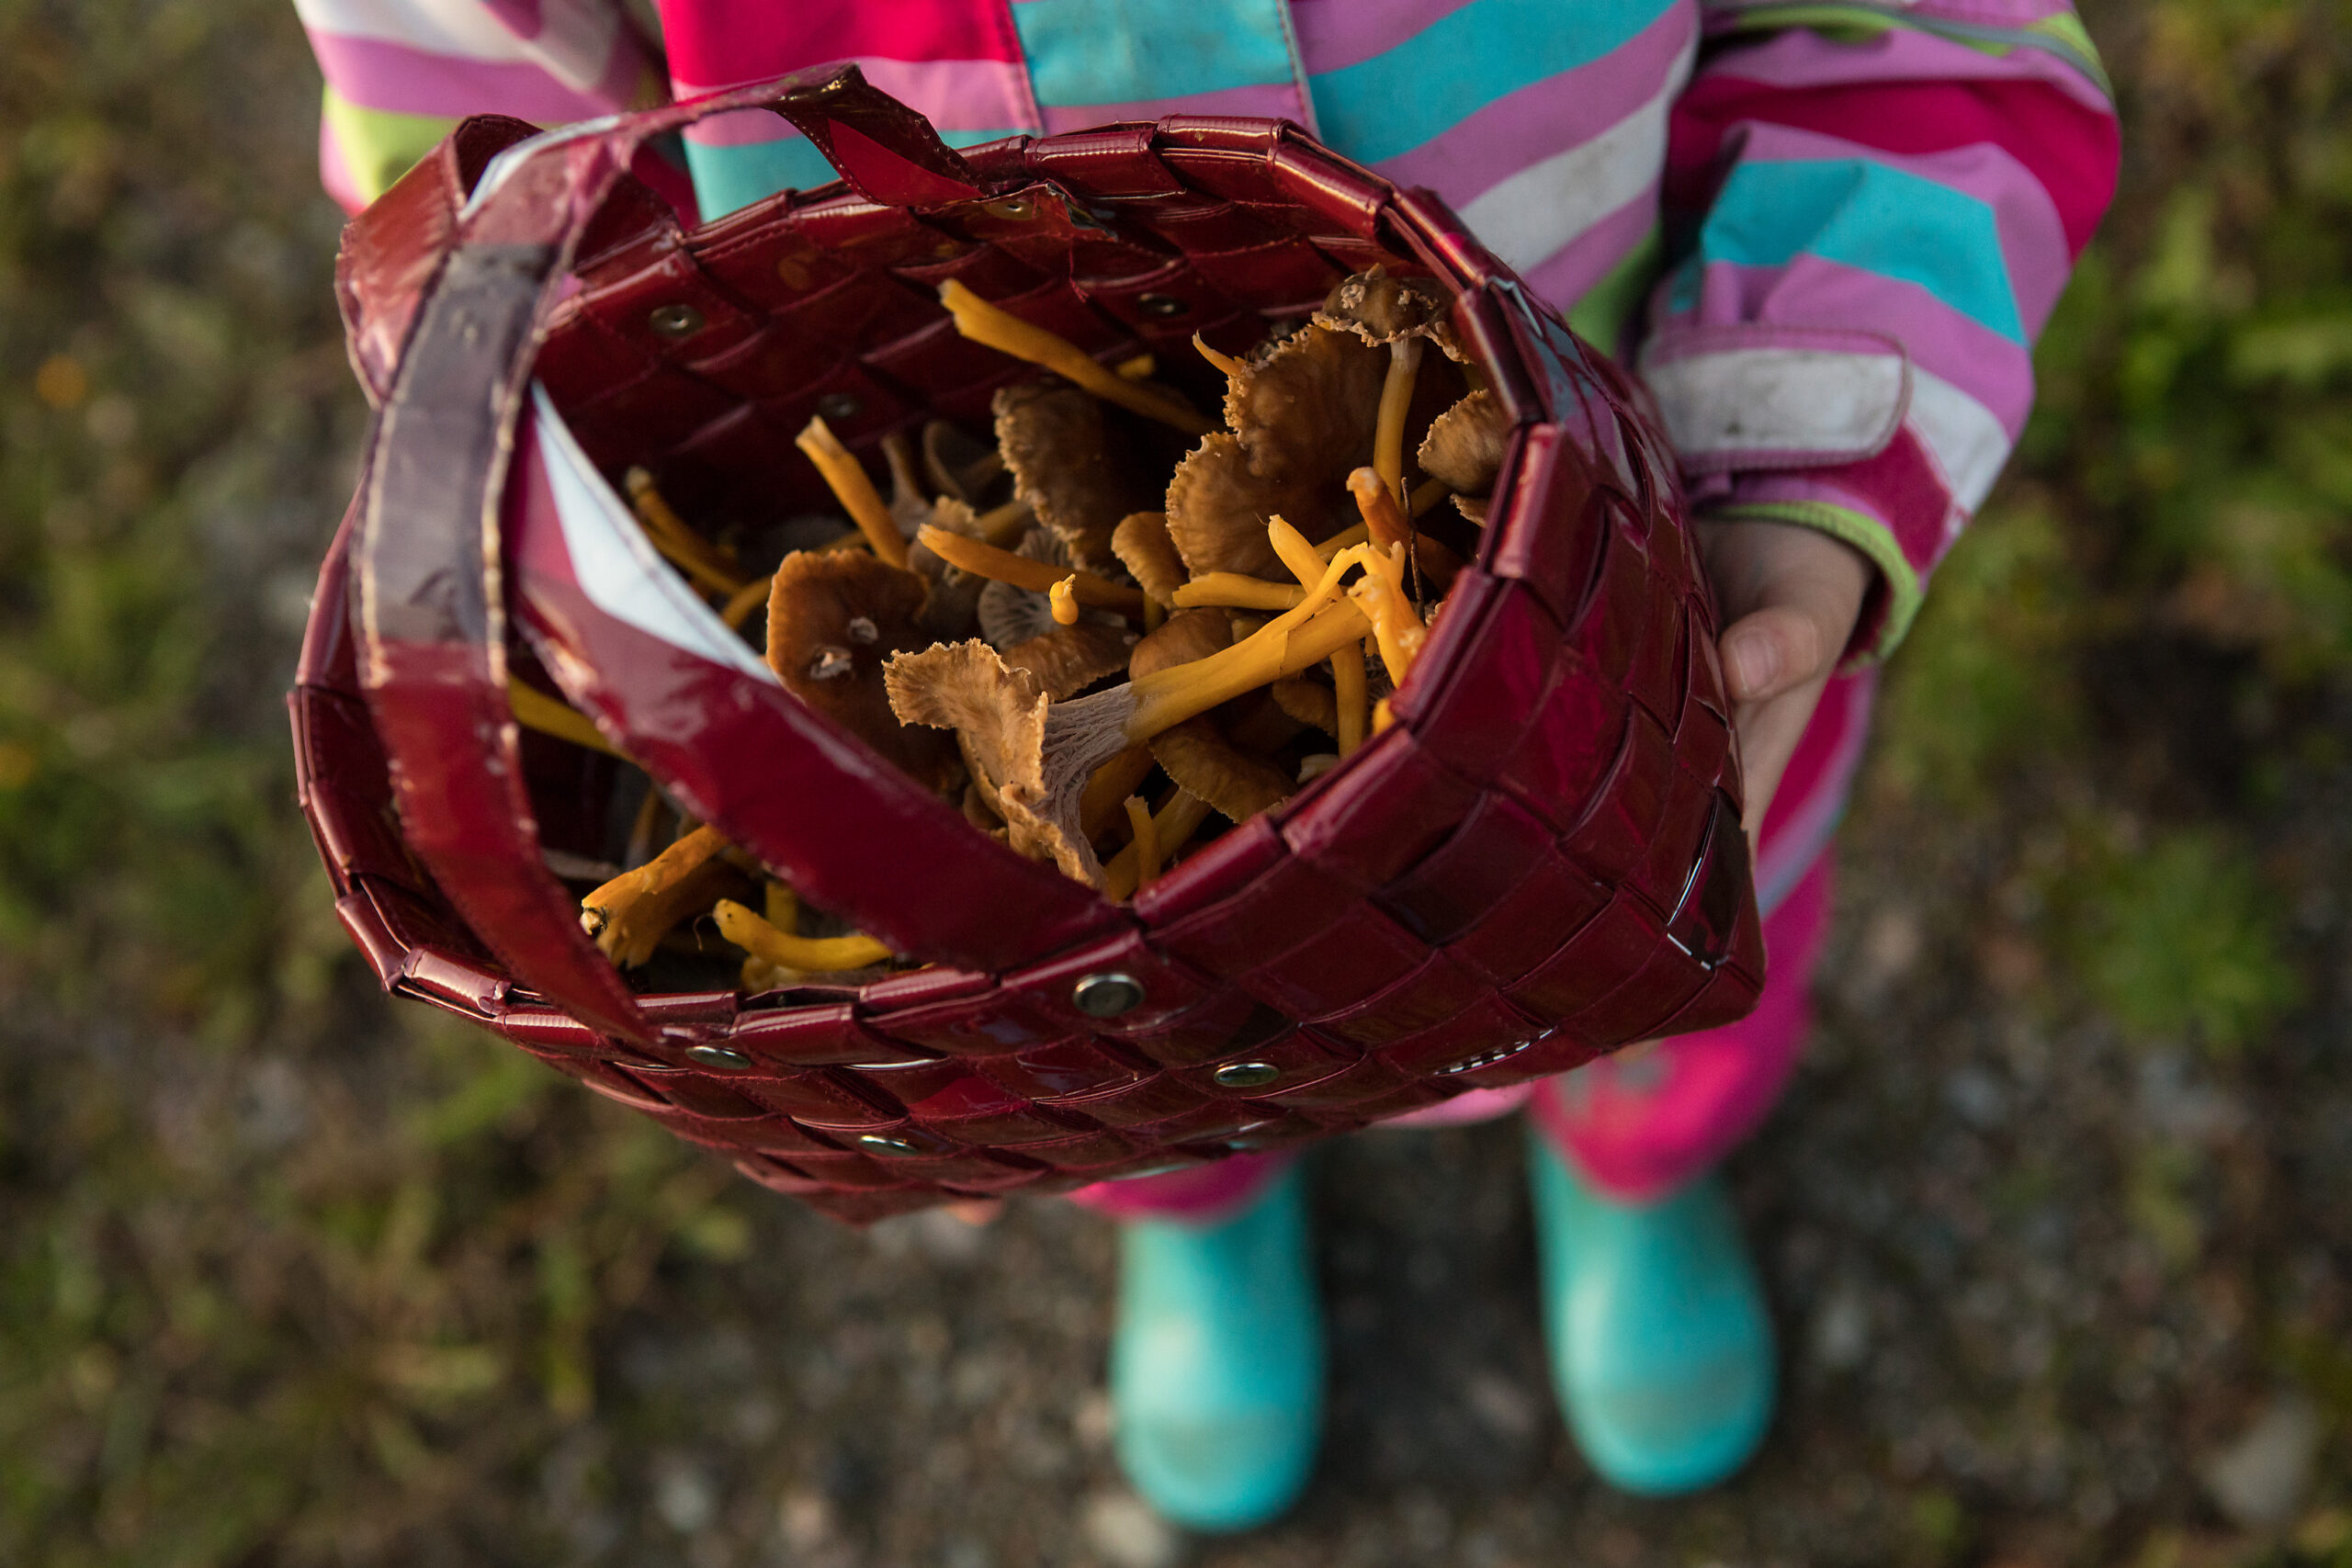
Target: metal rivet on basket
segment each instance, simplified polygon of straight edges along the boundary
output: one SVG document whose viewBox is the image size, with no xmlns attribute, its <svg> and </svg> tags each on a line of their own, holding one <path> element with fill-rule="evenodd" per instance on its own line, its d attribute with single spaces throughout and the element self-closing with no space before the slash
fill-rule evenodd
<svg viewBox="0 0 2352 1568">
<path fill-rule="evenodd" d="M 689 1048 L 686 1055 L 700 1066 L 721 1071 L 741 1071 L 752 1066 L 752 1060 L 746 1054 L 726 1045 L 703 1044 Z"/>
<path fill-rule="evenodd" d="M 672 338 L 683 338 L 700 331 L 705 323 L 704 314 L 693 305 L 684 303 L 671 303 L 655 307 L 648 315 L 648 324 L 653 332 L 660 335 Z"/>
<path fill-rule="evenodd" d="M 986 204 L 983 210 L 990 216 L 1012 221 L 1024 221 L 1035 216 L 1036 209 L 1032 199 L 1024 196 L 1014 196 L 1001 198 Z"/>
<path fill-rule="evenodd" d="M 875 1154 L 888 1156 L 909 1156 L 919 1152 L 917 1145 L 909 1140 L 884 1134 L 870 1134 L 860 1136 L 858 1143 L 864 1148 Z"/>
<path fill-rule="evenodd" d="M 1072 999 L 1079 1010 L 1091 1017 L 1107 1019 L 1122 1015 L 1142 1004 L 1146 996 L 1144 986 L 1135 976 L 1120 972 L 1106 972 L 1085 976 L 1073 987 Z"/>
<path fill-rule="evenodd" d="M 1236 1089 L 1252 1089 L 1272 1083 L 1281 1076 L 1281 1069 L 1275 1065 L 1263 1062 L 1230 1063 L 1216 1069 L 1212 1076 L 1216 1084 L 1222 1088 Z"/>
<path fill-rule="evenodd" d="M 1137 309 L 1146 315 L 1162 319 L 1177 317 L 1188 313 L 1191 308 L 1189 301 L 1172 296 L 1148 293 L 1140 296 L 1136 301 Z"/>
<path fill-rule="evenodd" d="M 852 420 L 864 411 L 863 400 L 855 394 L 844 392 L 834 392 L 819 397 L 815 405 L 817 413 L 829 422 Z"/>
</svg>

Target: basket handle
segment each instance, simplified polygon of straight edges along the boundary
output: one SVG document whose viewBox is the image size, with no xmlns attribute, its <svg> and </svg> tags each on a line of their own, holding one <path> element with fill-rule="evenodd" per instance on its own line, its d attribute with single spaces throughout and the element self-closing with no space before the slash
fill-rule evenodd
<svg viewBox="0 0 2352 1568">
<path fill-rule="evenodd" d="M 390 757 L 394 795 L 409 842 L 466 922 L 520 981 L 607 1035 L 642 1044 L 657 1032 L 631 991 L 580 927 L 576 904 L 544 864 L 507 693 L 508 609 L 501 522 L 536 352 L 583 235 L 649 138 L 729 108 L 769 107 L 793 120 L 870 199 L 925 203 L 983 195 L 970 169 L 916 113 L 868 85 L 853 66 L 813 84 L 794 77 L 639 115 L 594 121 L 515 141 L 490 159 L 461 207 L 436 222 L 416 223 L 412 200 L 401 279 L 417 279 L 413 300 L 378 298 L 410 315 L 397 361 L 382 378 L 352 560 L 362 687 Z M 793 765 L 854 794 L 873 781 L 823 735 L 799 734 Z M 1071 906 L 1044 923 L 1066 937 L 1117 917 L 1084 889 L 1066 884 Z M 993 967 L 1039 955 L 950 942 L 936 956 Z M 969 839 L 958 816 L 941 807 L 941 833 Z M 399 251 L 403 236 L 376 234 L 377 257 Z"/>
</svg>

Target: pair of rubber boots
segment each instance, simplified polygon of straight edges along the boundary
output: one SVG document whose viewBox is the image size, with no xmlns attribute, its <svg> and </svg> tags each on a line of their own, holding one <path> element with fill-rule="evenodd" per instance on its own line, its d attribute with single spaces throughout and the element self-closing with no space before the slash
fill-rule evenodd
<svg viewBox="0 0 2352 1568">
<path fill-rule="evenodd" d="M 1655 1496 L 1690 1493 L 1729 1477 L 1760 1443 L 1774 1404 L 1774 1351 L 1761 1291 L 1730 1206 L 1712 1178 L 1652 1204 L 1620 1204 L 1591 1190 L 1538 1135 L 1529 1138 L 1544 1323 L 1556 1394 L 1575 1437 L 1595 1471 L 1624 1491 Z M 1300 1171 L 1295 1166 L 1241 1213 L 1208 1225 L 1147 1220 L 1123 1225 L 1121 1293 L 1110 1373 L 1118 1458 L 1144 1499 L 1172 1522 L 1208 1532 L 1247 1529 L 1280 1516 L 1305 1488 L 1320 1427 L 1325 1346 Z"/>
</svg>

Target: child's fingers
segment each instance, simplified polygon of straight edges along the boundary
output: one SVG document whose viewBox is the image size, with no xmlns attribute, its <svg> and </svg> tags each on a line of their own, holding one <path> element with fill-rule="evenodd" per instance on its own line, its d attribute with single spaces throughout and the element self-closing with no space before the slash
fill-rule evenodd
<svg viewBox="0 0 2352 1568">
<path fill-rule="evenodd" d="M 1747 829 L 1755 834 L 1826 685 L 1845 651 L 1873 570 L 1858 552 L 1826 533 L 1759 520 L 1703 522 L 1702 534 L 1707 566 L 1727 624 L 1718 644 L 1740 744 Z"/>
<path fill-rule="evenodd" d="M 1724 634 L 1719 646 L 1731 697 L 1736 703 L 1760 703 L 1801 686 L 1827 672 L 1843 640 L 1818 615 L 1796 605 L 1780 604 L 1757 611 L 1736 623 Z"/>
</svg>

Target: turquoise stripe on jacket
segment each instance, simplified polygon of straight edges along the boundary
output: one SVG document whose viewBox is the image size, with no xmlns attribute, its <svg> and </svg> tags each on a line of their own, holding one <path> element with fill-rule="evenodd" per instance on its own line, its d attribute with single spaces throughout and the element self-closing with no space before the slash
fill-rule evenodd
<svg viewBox="0 0 2352 1568">
<path fill-rule="evenodd" d="M 703 217 L 707 220 L 733 212 L 785 189 L 809 189 L 830 183 L 839 177 L 820 151 L 798 133 L 788 130 L 775 140 L 763 142 L 712 145 L 687 140 L 683 145 Z M 942 130 L 942 139 L 954 147 L 974 146 L 1018 133 L 1010 130 Z"/>
<path fill-rule="evenodd" d="M 1011 9 L 1040 107 L 1072 107 L 1158 100 L 1240 87 L 1284 85 L 1296 80 L 1286 0 L 1014 0 Z"/>
<path fill-rule="evenodd" d="M 1857 159 L 1744 163 L 1735 166 L 1702 223 L 1696 254 L 1676 276 L 1671 308 L 1682 311 L 1695 307 L 1702 268 L 1716 262 L 1763 267 L 1785 265 L 1802 253 L 1915 284 L 1952 310 L 2020 344 L 2028 342 L 2005 263 L 1996 214 L 1984 201 L 1929 179 L 1883 164 Z"/>
<path fill-rule="evenodd" d="M 1473 0 L 1393 49 L 1351 66 L 1308 78 L 1325 140 L 1362 162 L 1376 164 L 1419 147 L 1499 97 L 1606 56 L 1622 47 L 1671 8 L 1673 0 Z"/>
</svg>

